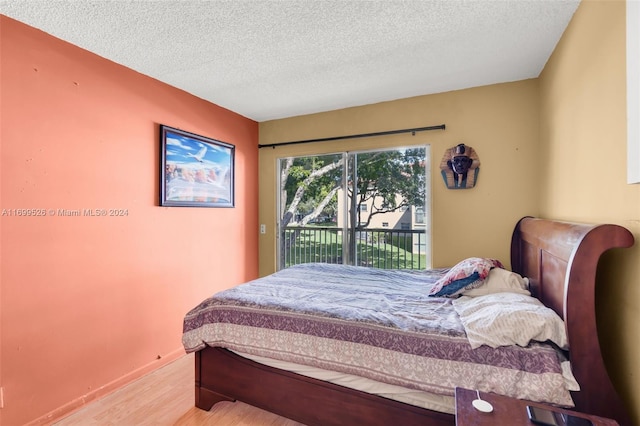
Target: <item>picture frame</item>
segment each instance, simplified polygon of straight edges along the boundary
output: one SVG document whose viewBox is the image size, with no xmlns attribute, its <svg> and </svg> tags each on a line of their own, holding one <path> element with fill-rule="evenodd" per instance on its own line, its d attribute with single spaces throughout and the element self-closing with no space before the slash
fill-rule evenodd
<svg viewBox="0 0 640 426">
<path fill-rule="evenodd" d="M 161 151 L 160 178 L 160 206 L 189 207 L 234 207 L 234 172 L 235 146 L 231 144 L 165 125 L 160 125 L 160 147 Z"/>
</svg>

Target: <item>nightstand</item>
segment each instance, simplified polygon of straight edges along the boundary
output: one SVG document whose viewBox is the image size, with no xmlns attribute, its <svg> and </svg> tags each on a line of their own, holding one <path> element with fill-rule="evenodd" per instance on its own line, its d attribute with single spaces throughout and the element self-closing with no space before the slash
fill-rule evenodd
<svg viewBox="0 0 640 426">
<path fill-rule="evenodd" d="M 528 419 L 526 407 L 528 405 L 541 407 L 568 414 L 589 419 L 593 422 L 594 426 L 618 426 L 617 422 L 613 420 L 554 407 L 538 403 L 521 400 L 495 394 L 480 392 L 480 397 L 493 405 L 493 411 L 489 413 L 485 413 L 475 409 L 472 404 L 473 400 L 477 399 L 476 391 L 462 388 L 456 388 L 455 394 L 456 406 L 456 426 L 495 426 L 499 425 L 522 426 L 533 426 L 534 424 Z"/>
</svg>

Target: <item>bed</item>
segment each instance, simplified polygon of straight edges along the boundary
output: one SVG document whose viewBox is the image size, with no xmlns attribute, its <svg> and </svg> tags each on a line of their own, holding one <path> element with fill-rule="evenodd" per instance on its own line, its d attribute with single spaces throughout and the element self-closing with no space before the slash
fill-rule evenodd
<svg viewBox="0 0 640 426">
<path fill-rule="evenodd" d="M 550 392 L 561 388 L 558 401 L 541 401 L 568 407 L 564 394 L 570 395 L 575 410 L 615 419 L 622 425 L 630 424 L 626 411 L 606 372 L 597 335 L 595 315 L 595 289 L 597 265 L 601 255 L 609 249 L 629 247 L 634 243 L 633 235 L 625 228 L 615 225 L 591 225 L 562 222 L 526 217 L 518 222 L 513 232 L 511 244 L 511 269 L 528 280 L 528 291 L 560 318 L 570 350 L 562 350 L 563 342 L 527 344 L 527 350 L 538 351 L 533 355 L 517 345 L 490 348 L 485 345 L 472 350 L 454 320 L 433 340 L 442 341 L 448 347 L 446 364 L 440 364 L 443 382 L 421 383 L 418 379 L 432 374 L 439 375 L 437 370 L 423 370 L 417 353 L 411 350 L 439 351 L 432 341 L 416 344 L 420 329 L 403 330 L 401 334 L 394 334 L 398 322 L 412 321 L 416 318 L 384 317 L 382 325 L 371 323 L 369 318 L 356 320 L 364 328 L 367 341 L 386 342 L 375 350 L 363 349 L 369 356 L 364 365 L 344 367 L 343 361 L 323 358 L 319 364 L 322 370 L 343 369 L 354 376 L 361 374 L 385 382 L 389 379 L 409 383 L 412 390 L 429 394 L 452 394 L 455 386 L 499 392 L 484 378 L 469 382 L 464 371 L 467 356 L 503 360 L 524 357 L 519 363 L 534 369 L 514 376 L 516 380 L 526 384 L 515 397 L 523 399 L 548 398 L 527 393 L 538 386 L 540 377 L 551 380 Z M 434 407 L 433 401 L 424 405 L 365 391 L 366 387 L 349 388 L 343 380 L 328 381 L 280 364 L 277 359 L 281 354 L 275 348 L 293 339 L 309 359 L 321 353 L 355 353 L 363 344 L 346 336 L 347 349 L 330 346 L 307 351 L 314 341 L 298 332 L 313 330 L 322 344 L 332 345 L 332 333 L 343 335 L 362 335 L 363 331 L 351 332 L 356 326 L 340 317 L 343 306 L 352 303 L 333 303 L 336 313 L 331 309 L 320 318 L 296 313 L 291 306 L 279 307 L 263 314 L 256 314 L 256 301 L 243 299 L 233 315 L 214 298 L 205 301 L 185 316 L 183 342 L 188 352 L 195 352 L 195 405 L 207 411 L 217 402 L 238 400 L 308 425 L 346 425 L 350 424 L 455 425 L 455 417 L 450 410 Z M 447 309 L 447 318 L 465 301 L 484 299 L 467 297 L 457 298 L 432 297 L 436 306 L 433 312 Z M 439 283 L 450 270 L 435 270 L 405 275 L 407 280 L 425 280 L 430 282 L 429 292 L 434 293 L 434 282 Z M 265 353 L 258 350 L 257 336 L 252 335 L 254 327 L 279 328 L 268 337 L 275 346 Z M 363 297 L 370 297 L 371 309 L 355 306 L 371 315 L 380 310 L 377 304 L 408 300 L 406 294 L 374 300 L 377 289 Z M 203 336 L 204 329 L 235 333 L 238 340 Z M 294 365 L 304 364 L 302 354 L 288 355 L 279 360 Z M 505 371 L 504 364 L 483 366 L 489 375 Z M 403 352 L 399 360 L 383 359 L 389 351 Z M 376 285 L 376 270 L 369 269 L 368 284 Z M 218 316 L 215 324 L 208 324 L 207 316 L 214 312 Z M 417 315 L 424 322 L 429 322 L 430 312 Z M 547 366 L 556 355 L 560 366 Z M 578 382 L 580 391 L 570 385 L 571 378 Z M 456 352 L 465 360 L 448 359 Z M 309 299 L 314 299 L 325 293 L 315 292 Z M 308 330 L 302 330 L 302 323 L 310 323 Z M 262 323 L 250 324 L 251 317 Z M 387 370 L 375 372 L 373 366 Z M 401 376 L 399 370 L 403 370 L 408 376 Z M 306 298 L 299 296 L 303 306 Z M 259 288 L 249 282 L 249 288 Z M 565 371 L 570 362 L 570 372 Z M 433 301 L 422 298 L 425 303 Z"/>
</svg>

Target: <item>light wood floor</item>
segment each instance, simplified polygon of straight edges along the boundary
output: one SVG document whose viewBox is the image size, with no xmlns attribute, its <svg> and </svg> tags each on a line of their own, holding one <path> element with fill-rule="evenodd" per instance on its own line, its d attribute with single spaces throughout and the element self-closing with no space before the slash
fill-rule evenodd
<svg viewBox="0 0 640 426">
<path fill-rule="evenodd" d="M 56 426 L 76 426 L 99 425 L 103 426 L 176 425 L 257 426 L 304 426 L 304 425 L 239 402 L 222 402 L 217 404 L 208 412 L 199 409 L 194 406 L 194 357 L 191 353 L 149 374 L 121 389 L 87 406 L 54 424 Z"/>
</svg>

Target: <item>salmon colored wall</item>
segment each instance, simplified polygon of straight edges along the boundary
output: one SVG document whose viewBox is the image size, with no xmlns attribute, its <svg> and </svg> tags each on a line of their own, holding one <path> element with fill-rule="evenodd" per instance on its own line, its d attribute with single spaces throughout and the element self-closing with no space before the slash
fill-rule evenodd
<svg viewBox="0 0 640 426">
<path fill-rule="evenodd" d="M 255 122 L 2 16 L 0 20 L 1 50 L 1 209 L 6 212 L 1 218 L 1 385 L 4 389 L 4 408 L 0 410 L 2 425 L 38 423 L 67 412 L 181 355 L 182 316 L 208 295 L 257 276 L 257 210 L 258 126 Z M 159 208 L 159 124 L 165 124 L 236 145 L 236 208 Z M 127 209 L 125 217 L 62 217 L 49 213 L 53 209 Z M 44 209 L 45 217 L 15 216 L 10 209 Z"/>
<path fill-rule="evenodd" d="M 626 184 L 626 129 L 626 14 L 624 1 L 593 1 L 583 0 L 540 77 L 541 120 L 541 211 L 544 216 L 576 221 L 616 223 L 626 227 L 635 235 L 636 243 L 633 248 L 609 252 L 603 259 L 598 284 L 602 289 L 597 296 L 597 310 L 601 344 L 612 379 L 626 401 L 635 423 L 640 425 L 640 365 L 637 358 L 640 351 L 640 240 L 640 185 Z"/>
<path fill-rule="evenodd" d="M 382 147 L 429 144 L 431 148 L 432 229 L 433 267 L 449 266 L 466 257 L 475 256 L 497 257 L 509 265 L 510 240 L 513 227 L 521 216 L 538 214 L 538 109 L 538 80 L 526 80 L 418 97 L 260 123 L 260 144 L 266 144 L 445 124 L 447 129 L 409 134 L 260 149 L 260 223 L 267 224 L 267 233 L 260 236 L 260 275 L 275 271 L 276 253 L 275 227 L 276 223 L 276 158 L 349 150 L 377 149 Z M 440 175 L 439 165 L 445 150 L 462 142 L 473 147 L 479 155 L 481 163 L 477 185 L 472 190 L 447 190 Z"/>
</svg>

